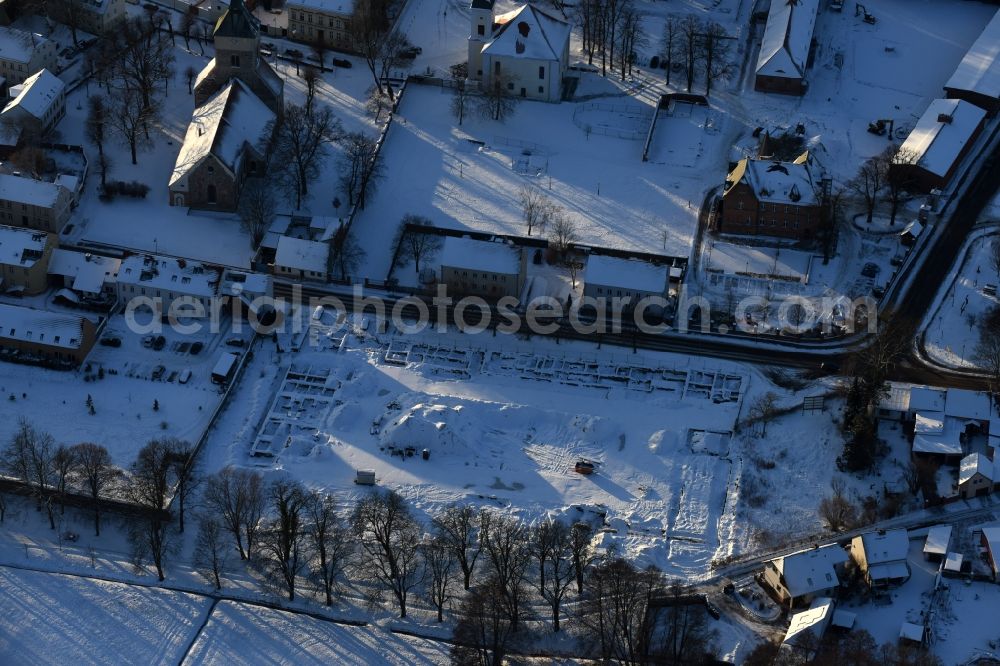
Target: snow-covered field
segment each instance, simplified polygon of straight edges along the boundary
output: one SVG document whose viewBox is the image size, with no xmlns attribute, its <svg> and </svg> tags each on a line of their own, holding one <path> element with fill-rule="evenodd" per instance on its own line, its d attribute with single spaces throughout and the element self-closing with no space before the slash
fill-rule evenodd
<svg viewBox="0 0 1000 666">
<path fill-rule="evenodd" d="M 993 228 L 975 233 L 960 252 L 957 263 L 924 322 L 925 348 L 930 359 L 945 366 L 971 368 L 977 367 L 976 348 L 979 338 L 979 321 L 991 309 L 1000 305 L 995 291 L 1000 283 L 1000 278 L 991 264 L 990 255 L 993 244 L 1000 243 L 1000 237 Z M 994 294 L 990 295 L 984 289 L 993 286 Z"/>
</svg>

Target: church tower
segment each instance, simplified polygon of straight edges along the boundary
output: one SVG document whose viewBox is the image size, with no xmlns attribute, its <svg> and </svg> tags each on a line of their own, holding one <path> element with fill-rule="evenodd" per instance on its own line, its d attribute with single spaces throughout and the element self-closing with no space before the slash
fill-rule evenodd
<svg viewBox="0 0 1000 666">
<path fill-rule="evenodd" d="M 483 79 L 482 64 L 482 49 L 492 38 L 494 18 L 494 0 L 472 0 L 470 11 L 471 32 L 468 41 L 468 79 L 478 81 Z"/>
</svg>

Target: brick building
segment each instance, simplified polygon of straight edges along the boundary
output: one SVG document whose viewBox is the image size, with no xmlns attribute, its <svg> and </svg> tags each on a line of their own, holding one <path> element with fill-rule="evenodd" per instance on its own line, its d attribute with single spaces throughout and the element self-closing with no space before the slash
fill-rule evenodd
<svg viewBox="0 0 1000 666">
<path fill-rule="evenodd" d="M 76 364 L 82 363 L 93 346 L 96 338 L 96 326 L 91 320 L 80 316 L 0 303 L 0 355 L 15 353 L 20 360 L 37 360 Z"/>
<path fill-rule="evenodd" d="M 16 291 L 26 295 L 33 295 L 45 291 L 47 287 L 47 269 L 53 248 L 57 243 L 57 238 L 49 233 L 7 226 L 0 226 L 0 291 L 8 292 Z"/>
<path fill-rule="evenodd" d="M 823 221 L 824 210 L 818 166 L 806 152 L 792 162 L 784 162 L 746 158 L 740 161 L 727 177 L 722 202 L 719 230 L 724 233 L 772 236 L 801 239 L 813 237 Z"/>
<path fill-rule="evenodd" d="M 59 184 L 22 177 L 10 174 L 0 174 L 0 224 L 23 227 L 58 234 L 70 216 L 72 203 L 72 193 L 65 187 Z"/>
</svg>

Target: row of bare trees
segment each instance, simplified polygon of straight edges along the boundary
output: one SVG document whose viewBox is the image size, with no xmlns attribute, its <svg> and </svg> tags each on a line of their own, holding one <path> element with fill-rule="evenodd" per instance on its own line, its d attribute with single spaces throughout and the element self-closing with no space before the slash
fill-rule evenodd
<svg viewBox="0 0 1000 666">
<path fill-rule="evenodd" d="M 916 164 L 919 156 L 915 151 L 895 144 L 889 146 L 881 153 L 865 161 L 860 168 L 858 174 L 848 185 L 863 201 L 865 206 L 867 223 L 872 224 L 875 209 L 880 201 L 885 201 L 890 207 L 890 226 L 894 225 L 901 206 L 907 199 L 913 186 L 912 171 L 909 166 Z"/>
<path fill-rule="evenodd" d="M 602 76 L 606 76 L 609 69 L 613 72 L 617 68 L 623 81 L 631 73 L 637 50 L 645 45 L 647 40 L 642 27 L 642 15 L 632 0 L 584 0 L 577 8 L 577 20 L 581 28 L 583 40 L 583 50 L 592 66 L 599 57 Z"/>
</svg>

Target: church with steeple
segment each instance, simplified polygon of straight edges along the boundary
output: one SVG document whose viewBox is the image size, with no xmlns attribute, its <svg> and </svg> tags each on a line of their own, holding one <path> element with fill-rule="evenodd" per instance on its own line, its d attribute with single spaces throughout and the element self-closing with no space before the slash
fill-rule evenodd
<svg viewBox="0 0 1000 666">
<path fill-rule="evenodd" d="M 260 34 L 259 24 L 241 0 L 231 0 L 229 10 L 217 21 L 214 32 L 215 56 L 198 75 L 194 87 L 195 109 L 168 184 L 170 205 L 225 211 L 237 210 L 244 186 L 248 179 L 264 177 L 273 138 L 283 112 L 283 80 L 259 54 Z"/>
<path fill-rule="evenodd" d="M 283 109 L 283 81 L 260 54 L 260 24 L 241 0 L 231 0 L 229 8 L 217 21 L 213 35 L 215 56 L 198 75 L 194 89 L 196 107 L 201 105 L 235 78 L 240 80 L 263 102 L 280 117 Z"/>
</svg>

